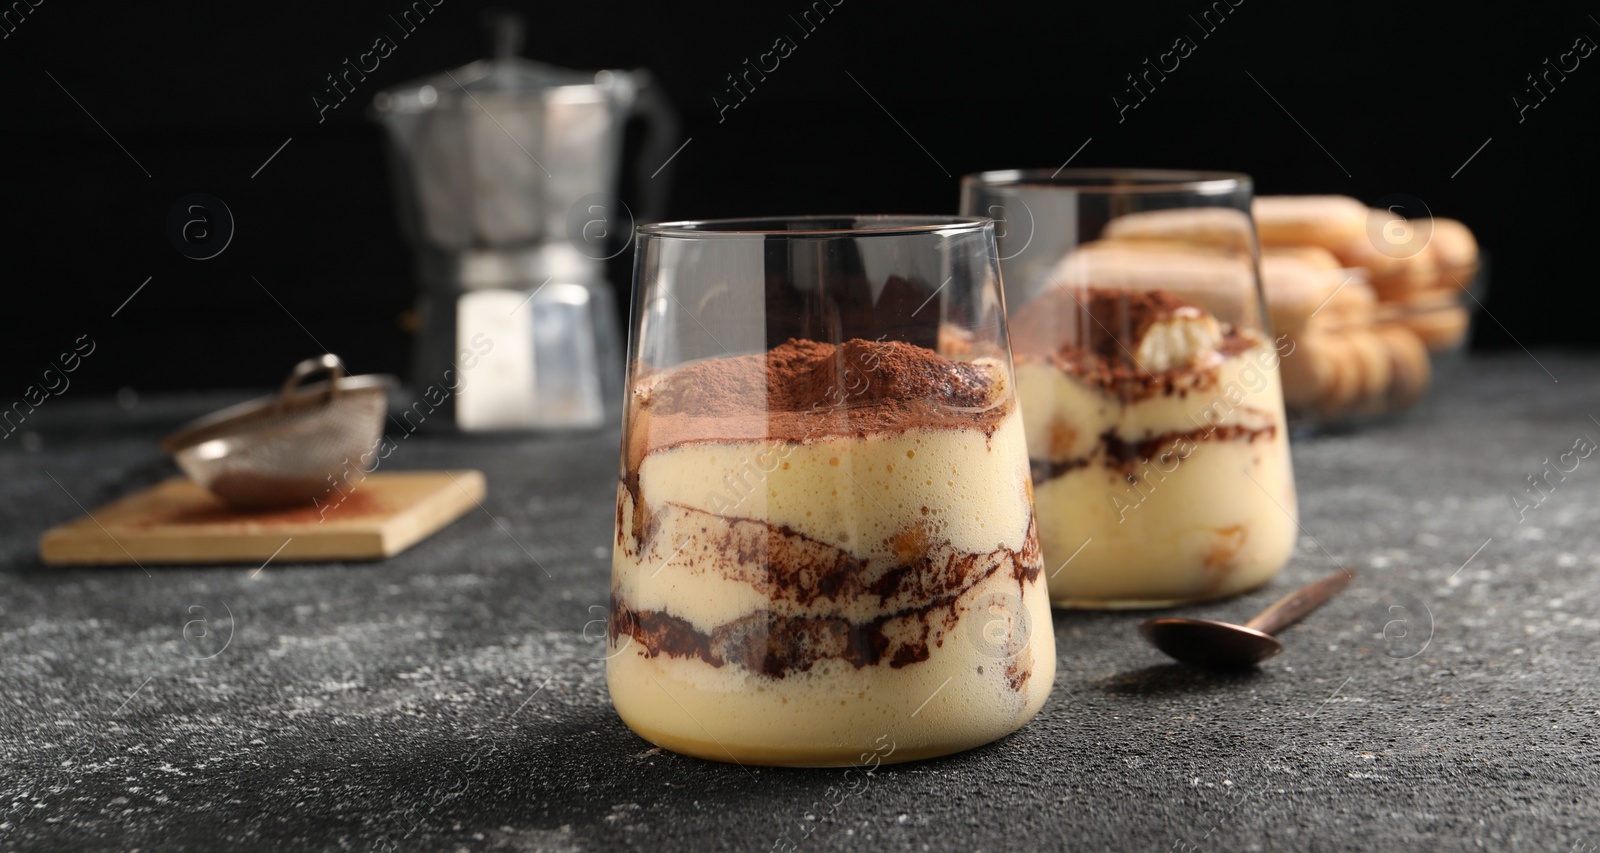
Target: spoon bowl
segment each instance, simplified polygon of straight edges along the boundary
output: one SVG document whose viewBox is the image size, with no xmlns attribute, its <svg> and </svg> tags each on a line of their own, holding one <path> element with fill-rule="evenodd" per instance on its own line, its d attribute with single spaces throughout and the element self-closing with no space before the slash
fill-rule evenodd
<svg viewBox="0 0 1600 853">
<path fill-rule="evenodd" d="M 1140 632 L 1149 642 L 1170 656 L 1184 663 L 1207 669 L 1245 669 L 1281 653 L 1282 643 L 1270 635 L 1248 627 L 1218 621 L 1172 617 L 1149 619 L 1140 625 Z"/>
</svg>

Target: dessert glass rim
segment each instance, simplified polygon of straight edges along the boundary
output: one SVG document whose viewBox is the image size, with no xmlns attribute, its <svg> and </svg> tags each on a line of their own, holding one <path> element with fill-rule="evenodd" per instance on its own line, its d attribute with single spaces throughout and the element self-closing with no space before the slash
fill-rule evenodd
<svg viewBox="0 0 1600 853">
<path fill-rule="evenodd" d="M 962 186 L 981 185 L 994 187 L 1017 186 L 1054 186 L 1083 193 L 1114 194 L 1192 192 L 1204 195 L 1220 194 L 1252 189 L 1253 180 L 1245 173 L 1222 171 L 1133 168 L 1094 168 L 1060 169 L 1037 168 L 986 171 L 964 175 L 961 180 Z"/>
<path fill-rule="evenodd" d="M 898 236 L 943 232 L 960 233 L 975 232 L 992 223 L 991 218 L 953 215 L 836 214 L 831 215 L 761 216 L 672 221 L 639 225 L 637 231 L 641 237 L 703 239 L 765 237 L 841 237 Z"/>
</svg>

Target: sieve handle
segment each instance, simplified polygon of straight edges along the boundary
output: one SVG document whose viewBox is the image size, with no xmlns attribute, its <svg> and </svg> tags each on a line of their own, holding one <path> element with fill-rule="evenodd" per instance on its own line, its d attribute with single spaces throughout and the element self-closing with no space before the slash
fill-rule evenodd
<svg viewBox="0 0 1600 853">
<path fill-rule="evenodd" d="M 340 382 L 347 374 L 342 362 L 336 355 L 326 353 L 318 357 L 304 360 L 296 365 L 284 383 L 279 402 L 281 406 L 287 406 L 297 388 L 308 378 L 322 372 L 327 372 L 329 376 L 327 400 L 331 401 L 337 397 L 340 391 Z"/>
</svg>

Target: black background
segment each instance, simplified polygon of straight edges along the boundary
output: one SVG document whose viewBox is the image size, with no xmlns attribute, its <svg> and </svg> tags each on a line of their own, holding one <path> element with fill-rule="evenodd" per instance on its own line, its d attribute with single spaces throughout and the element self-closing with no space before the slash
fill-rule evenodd
<svg viewBox="0 0 1600 853">
<path fill-rule="evenodd" d="M 1475 347 L 1595 346 L 1593 214 L 1600 52 L 1588 59 L 1520 117 L 1512 98 L 1529 100 L 1527 75 L 1571 49 L 1579 35 L 1600 43 L 1600 6 L 1515 4 L 1279 3 L 1245 0 L 1206 38 L 1193 22 L 1208 4 L 935 4 L 845 0 L 808 39 L 790 22 L 809 6 L 795 1 L 756 4 L 592 3 L 509 4 L 528 19 L 526 56 L 573 68 L 650 68 L 678 107 L 688 144 L 676 158 L 670 218 L 806 213 L 956 211 L 959 175 L 981 169 L 1060 165 L 1083 146 L 1071 165 L 1234 169 L 1255 175 L 1258 193 L 1348 193 L 1371 203 L 1393 192 L 1417 196 L 1436 214 L 1465 220 L 1493 255 L 1493 281 Z M 486 55 L 479 2 L 445 0 L 404 40 L 390 22 L 408 3 L 141 4 L 42 0 L 0 44 L 6 115 L 0 138 L 7 358 L 0 362 L 0 393 L 18 394 L 81 334 L 100 347 L 71 378 L 76 388 L 145 390 L 274 384 L 292 363 L 327 346 L 360 371 L 407 372 L 409 339 L 397 320 L 414 299 L 408 252 L 397 231 L 378 130 L 363 113 L 377 90 Z M 168 210 L 192 191 L 223 198 L 238 224 L 226 252 L 205 262 L 181 257 L 165 236 Z M 1121 122 L 1112 96 L 1127 98 L 1125 78 L 1183 34 L 1199 47 Z M 399 44 L 348 100 L 318 121 L 325 76 L 369 49 L 379 34 Z M 726 78 L 786 34 L 799 46 L 738 108 L 717 113 Z M 612 270 L 625 287 L 627 255 Z"/>
</svg>

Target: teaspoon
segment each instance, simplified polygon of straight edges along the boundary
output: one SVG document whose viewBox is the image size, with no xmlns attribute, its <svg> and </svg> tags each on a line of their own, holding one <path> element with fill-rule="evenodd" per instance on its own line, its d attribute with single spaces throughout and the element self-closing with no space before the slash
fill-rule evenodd
<svg viewBox="0 0 1600 853">
<path fill-rule="evenodd" d="M 1213 669 L 1241 669 L 1250 667 L 1281 652 L 1284 646 L 1272 634 L 1288 626 L 1320 606 L 1345 587 L 1355 575 L 1349 568 L 1341 570 L 1280 599 L 1243 626 L 1218 621 L 1173 617 L 1151 618 L 1140 625 L 1140 632 L 1148 641 L 1173 658 L 1194 666 Z"/>
</svg>

